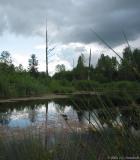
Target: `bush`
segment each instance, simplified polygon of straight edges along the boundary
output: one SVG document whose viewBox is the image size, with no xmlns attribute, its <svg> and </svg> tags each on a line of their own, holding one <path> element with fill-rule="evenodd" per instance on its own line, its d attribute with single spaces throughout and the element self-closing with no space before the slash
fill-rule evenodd
<svg viewBox="0 0 140 160">
<path fill-rule="evenodd" d="M 65 81 L 61 81 L 53 80 L 49 83 L 49 92 L 58 93 L 71 93 L 75 91 L 74 87 L 72 87 L 72 86 L 69 82 L 64 80 Z"/>
<path fill-rule="evenodd" d="M 73 85 L 76 89 L 77 90 L 81 90 L 79 91 L 83 90 L 90 91 L 95 91 L 98 87 L 99 89 L 99 85 L 100 86 L 98 82 L 94 81 L 90 81 L 85 80 L 81 81 L 75 81 L 72 83 Z"/>
</svg>

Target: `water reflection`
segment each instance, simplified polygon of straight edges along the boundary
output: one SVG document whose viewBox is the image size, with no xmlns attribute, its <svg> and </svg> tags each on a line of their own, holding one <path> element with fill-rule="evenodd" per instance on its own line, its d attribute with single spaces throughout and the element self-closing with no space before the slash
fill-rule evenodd
<svg viewBox="0 0 140 160">
<path fill-rule="evenodd" d="M 71 127 L 72 128 L 81 128 L 81 127 L 85 128 L 92 127 L 97 130 L 101 130 L 109 128 L 126 128 L 131 130 L 132 132 L 139 133 L 140 127 L 140 110 L 137 108 L 121 108 L 123 107 L 117 108 L 119 107 L 113 108 L 100 108 L 92 109 L 82 108 L 81 110 L 81 104 L 80 103 L 76 105 L 72 101 L 68 103 L 58 100 L 60 101 L 48 101 L 44 102 L 21 104 L 17 103 L 5 107 L 5 105 L 1 106 L 0 115 L 0 125 L 3 126 L 7 126 L 11 128 L 17 127 L 21 128 L 25 128 L 31 125 L 37 125 L 39 126 L 45 124 L 47 125 L 47 128 L 56 128 L 63 129 Z"/>
</svg>

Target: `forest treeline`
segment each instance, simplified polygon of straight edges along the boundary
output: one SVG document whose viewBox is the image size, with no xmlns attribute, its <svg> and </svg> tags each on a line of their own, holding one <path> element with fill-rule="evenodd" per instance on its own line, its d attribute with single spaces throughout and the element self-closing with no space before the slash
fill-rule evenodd
<svg viewBox="0 0 140 160">
<path fill-rule="evenodd" d="M 116 57 L 111 57 L 107 55 L 101 54 L 95 67 L 91 65 L 86 65 L 84 55 L 82 54 L 79 56 L 77 64 L 71 71 L 66 71 L 65 67 L 62 63 L 56 66 L 56 73 L 52 77 L 48 77 L 44 72 L 38 72 L 38 61 L 36 55 L 32 54 L 29 60 L 29 64 L 28 69 L 25 70 L 21 63 L 18 67 L 14 65 L 12 61 L 11 54 L 7 51 L 3 51 L 0 56 L 0 97 L 13 97 L 26 96 L 41 95 L 54 92 L 57 93 L 67 93 L 71 92 L 84 90 L 89 91 L 93 91 L 97 90 L 99 91 L 103 89 L 106 90 L 126 90 L 139 90 L 140 88 L 139 82 L 140 78 L 140 49 L 134 49 L 133 51 L 129 48 L 125 48 L 122 54 L 122 58 L 118 61 Z"/>
<path fill-rule="evenodd" d="M 120 81 L 124 80 L 129 81 L 138 81 L 140 78 L 140 50 L 138 49 L 134 49 L 132 52 L 130 48 L 125 48 L 122 54 L 123 55 L 122 58 L 118 61 L 116 57 L 111 57 L 107 55 L 101 54 L 95 67 L 91 66 L 93 65 L 87 66 L 85 64 L 85 59 L 83 54 L 82 53 L 78 60 L 77 65 L 72 71 L 65 71 L 65 67 L 62 65 L 58 65 L 57 67 L 58 73 L 57 73 L 53 76 L 55 79 L 62 80 L 64 79 L 69 81 L 76 80 L 88 80 L 88 79 L 100 82 L 103 82 Z"/>
</svg>

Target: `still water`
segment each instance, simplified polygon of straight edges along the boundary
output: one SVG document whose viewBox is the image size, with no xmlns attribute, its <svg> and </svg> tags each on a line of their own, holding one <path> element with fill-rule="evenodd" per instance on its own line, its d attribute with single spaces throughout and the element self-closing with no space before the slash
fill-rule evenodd
<svg viewBox="0 0 140 160">
<path fill-rule="evenodd" d="M 68 157 L 72 156 L 70 159 L 74 159 L 75 153 L 77 157 L 77 155 L 75 151 L 79 150 L 80 160 L 85 160 L 91 154 L 97 157 L 101 155 L 107 156 L 111 155 L 112 156 L 120 154 L 120 155 L 131 156 L 133 155 L 138 156 L 140 153 L 140 111 L 139 106 L 135 106 L 113 105 L 101 105 L 107 102 L 96 99 L 96 97 L 82 97 L 74 99 L 61 99 L 45 101 L 24 102 L 20 102 L 6 103 L 0 104 L 0 139 L 4 140 L 5 145 L 6 144 L 15 140 L 22 140 L 26 141 L 26 136 L 30 143 L 32 136 L 36 136 L 40 139 L 42 144 L 48 149 L 55 151 L 59 145 L 61 150 L 60 154 L 62 157 L 62 151 L 65 156 L 67 151 Z"/>
<path fill-rule="evenodd" d="M 52 101 L 48 101 L 50 102 L 38 103 L 39 104 L 33 103 L 27 103 L 26 105 L 20 104 L 15 104 L 15 107 L 12 107 L 11 109 L 10 104 L 6 109 L 6 110 L 0 112 L 0 124 L 3 126 L 7 126 L 11 128 L 19 127 L 21 128 L 25 128 L 31 125 L 40 125 L 46 123 L 49 128 L 60 127 L 66 128 L 68 124 L 72 126 L 70 127 L 82 127 L 80 126 L 88 127 L 89 123 L 93 123 L 97 128 L 97 124 L 100 125 L 100 123 L 97 117 L 97 116 L 93 113 L 97 111 L 95 109 L 93 112 L 84 110 L 77 110 L 71 105 L 67 105 L 63 106 L 58 104 L 59 103 Z M 92 119 L 88 116 L 92 116 Z"/>
<path fill-rule="evenodd" d="M 0 126 L 5 126 L 11 128 L 24 128 L 28 127 L 32 125 L 40 126 L 44 124 L 46 124 L 48 128 L 59 128 L 64 129 L 68 128 L 80 130 L 82 128 L 86 129 L 90 127 L 91 127 L 95 130 L 99 130 L 117 128 L 126 128 L 135 134 L 138 135 L 140 134 L 140 110 L 136 108 L 121 107 L 109 108 L 102 108 L 104 107 L 94 108 L 90 107 L 84 103 L 84 107 L 81 107 L 83 104 L 79 102 L 74 102 L 70 100 L 54 100 L 54 101 L 32 102 L 17 103 L 3 104 L 0 105 Z"/>
</svg>

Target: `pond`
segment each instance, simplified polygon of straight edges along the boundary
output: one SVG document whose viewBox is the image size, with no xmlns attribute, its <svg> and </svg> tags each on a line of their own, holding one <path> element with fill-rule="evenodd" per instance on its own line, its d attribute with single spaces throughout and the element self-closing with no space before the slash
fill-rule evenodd
<svg viewBox="0 0 140 160">
<path fill-rule="evenodd" d="M 94 129 L 99 130 L 113 128 L 120 128 L 124 126 L 128 129 L 134 133 L 139 134 L 140 126 L 140 111 L 138 108 L 122 107 L 124 106 L 119 107 L 115 107 L 111 108 L 105 107 L 94 108 L 86 106 L 85 105 L 87 104 L 86 100 L 83 104 L 79 101 L 74 101 L 69 99 L 65 99 L 63 100 L 59 100 L 38 102 L 31 102 L 2 104 L 0 106 L 0 125 L 5 126 L 12 128 L 18 127 L 19 128 L 25 128 L 31 125 L 36 125 L 47 124 L 48 129 L 49 128 L 57 128 L 62 127 L 60 128 L 65 128 L 69 127 L 69 125 L 73 128 L 79 128 L 77 129 L 83 128 L 94 127 Z"/>
<path fill-rule="evenodd" d="M 66 143 L 66 141 L 73 143 L 75 140 L 83 144 L 87 146 L 88 152 L 85 150 L 83 157 L 87 157 L 86 153 L 90 152 L 91 150 L 97 152 L 96 156 L 98 156 L 98 152 L 102 151 L 104 153 L 104 149 L 108 153 L 110 152 L 115 154 L 118 153 L 127 155 L 127 153 L 136 155 L 140 153 L 140 110 L 138 106 L 134 107 L 130 106 L 107 106 L 104 101 L 101 102 L 105 105 L 98 104 L 100 105 L 95 104 L 95 99 L 93 97 L 87 98 L 79 97 L 75 99 L 61 99 L 41 101 L 16 102 L 10 103 L 6 103 L 0 104 L 0 133 L 5 129 L 7 129 L 5 133 L 11 129 L 12 133 L 18 129 L 22 131 L 30 128 L 31 126 L 31 131 L 34 132 L 32 128 L 36 128 L 43 131 L 43 135 L 47 134 L 47 138 L 45 137 L 43 141 L 47 140 L 47 146 L 51 146 L 55 144 Z M 132 149 L 130 150 L 129 145 Z"/>
</svg>

